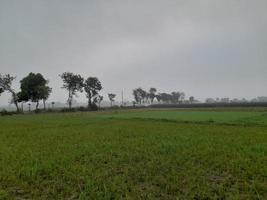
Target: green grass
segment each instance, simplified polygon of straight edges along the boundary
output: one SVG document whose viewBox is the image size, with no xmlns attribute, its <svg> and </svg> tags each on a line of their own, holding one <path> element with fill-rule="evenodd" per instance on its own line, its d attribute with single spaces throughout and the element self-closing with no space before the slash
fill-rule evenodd
<svg viewBox="0 0 267 200">
<path fill-rule="evenodd" d="M 126 112 L 114 112 L 110 114 L 103 115 L 102 117 L 107 118 L 130 119 L 163 119 L 171 121 L 188 122 L 213 122 L 223 124 L 221 123 L 228 124 L 233 124 L 254 125 L 267 125 L 267 112 L 261 111 L 255 111 L 253 112 L 244 110 L 244 111 L 234 111 L 215 110 L 211 111 L 201 110 L 202 111 L 196 110 L 151 110 L 140 110 L 142 111 Z"/>
<path fill-rule="evenodd" d="M 135 111 L 88 113 L 50 114 L 0 117 L 0 199 L 142 199 L 267 199 L 267 135 L 266 116 L 265 112 L 243 111 L 172 111 Z M 246 127 L 246 122 L 251 125 Z"/>
</svg>

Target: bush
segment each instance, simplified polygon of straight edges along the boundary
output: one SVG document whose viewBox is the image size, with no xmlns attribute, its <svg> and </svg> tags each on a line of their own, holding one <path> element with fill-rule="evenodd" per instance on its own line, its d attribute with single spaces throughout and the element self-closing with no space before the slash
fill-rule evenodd
<svg viewBox="0 0 267 200">
<path fill-rule="evenodd" d="M 92 104 L 90 108 L 89 107 L 89 111 L 97 111 L 98 110 L 98 106 L 96 104 Z"/>
<path fill-rule="evenodd" d="M 64 108 L 59 111 L 61 112 L 75 112 L 76 111 L 75 108 L 70 108 L 72 109 L 66 108 Z"/>
<path fill-rule="evenodd" d="M 3 109 L 0 113 L 1 116 L 8 116 L 13 115 L 18 113 L 13 111 L 8 111 L 5 109 Z"/>
<path fill-rule="evenodd" d="M 86 108 L 82 106 L 81 105 L 78 109 L 78 111 L 84 112 L 82 111 L 87 111 L 87 108 Z"/>
<path fill-rule="evenodd" d="M 39 109 L 37 109 L 33 111 L 37 114 L 43 112 Z"/>
</svg>

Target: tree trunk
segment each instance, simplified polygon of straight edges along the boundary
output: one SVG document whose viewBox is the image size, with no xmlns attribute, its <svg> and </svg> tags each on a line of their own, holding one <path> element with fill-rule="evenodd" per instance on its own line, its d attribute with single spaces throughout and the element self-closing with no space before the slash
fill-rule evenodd
<svg viewBox="0 0 267 200">
<path fill-rule="evenodd" d="M 38 109 L 39 105 L 39 101 L 37 101 L 36 104 L 36 111 Z"/>
<path fill-rule="evenodd" d="M 45 111 L 46 109 L 46 102 L 44 98 L 43 100 L 43 105 Z"/>
<path fill-rule="evenodd" d="M 68 99 L 69 109 L 73 108 L 72 107 L 72 97 L 70 89 L 69 91 L 69 97 Z"/>
<path fill-rule="evenodd" d="M 23 101 L 21 104 L 21 109 L 22 113 L 24 110 L 23 105 L 24 107 Z"/>
<path fill-rule="evenodd" d="M 92 99 L 91 101 L 92 96 L 89 92 L 88 94 L 88 109 L 91 109 L 92 107 Z"/>
<path fill-rule="evenodd" d="M 89 110 L 92 106 L 92 102 L 90 97 L 88 100 L 88 108 Z"/>
<path fill-rule="evenodd" d="M 19 107 L 17 101 L 15 99 L 14 103 L 16 107 L 17 111 L 18 113 L 19 111 Z"/>
<path fill-rule="evenodd" d="M 19 108 L 16 94 L 14 91 L 10 91 L 12 94 L 13 101 L 16 107 L 17 111 L 18 112 L 19 112 Z"/>
</svg>

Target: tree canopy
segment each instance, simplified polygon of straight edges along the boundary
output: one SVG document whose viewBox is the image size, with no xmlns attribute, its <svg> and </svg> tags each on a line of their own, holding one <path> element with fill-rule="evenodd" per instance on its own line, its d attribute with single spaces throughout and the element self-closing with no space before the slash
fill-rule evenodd
<svg viewBox="0 0 267 200">
<path fill-rule="evenodd" d="M 86 97 L 88 98 L 88 108 L 91 109 L 92 109 L 93 104 L 95 104 L 95 101 L 92 101 L 94 97 L 96 97 L 98 94 L 101 89 L 102 91 L 102 86 L 100 81 L 99 81 L 97 77 L 90 77 L 86 79 L 84 83 L 84 89 L 86 93 Z"/>
<path fill-rule="evenodd" d="M 29 73 L 29 75 L 24 78 L 20 81 L 21 85 L 21 91 L 19 94 L 20 100 L 23 101 L 31 100 L 31 101 L 36 103 L 36 109 L 38 109 L 40 99 L 44 101 L 44 108 L 45 106 L 45 102 L 48 98 L 50 94 L 52 89 L 51 88 L 47 86 L 48 82 L 49 81 L 45 79 L 42 74 L 38 73 L 37 74 L 33 73 Z"/>
<path fill-rule="evenodd" d="M 66 89 L 69 93 L 68 95 L 68 99 L 67 101 L 69 105 L 69 108 L 73 107 L 72 106 L 73 96 L 78 94 L 76 93 L 78 92 L 82 92 L 83 90 L 83 83 L 84 79 L 79 75 L 74 74 L 70 72 L 65 72 L 59 76 L 62 78 L 63 84 L 62 88 Z"/>
</svg>

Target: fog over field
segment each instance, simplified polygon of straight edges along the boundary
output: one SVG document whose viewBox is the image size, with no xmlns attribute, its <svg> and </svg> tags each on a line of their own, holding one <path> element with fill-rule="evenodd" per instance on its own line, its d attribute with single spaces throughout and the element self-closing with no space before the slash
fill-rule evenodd
<svg viewBox="0 0 267 200">
<path fill-rule="evenodd" d="M 79 73 L 84 77 L 97 76 L 102 83 L 104 88 L 102 92 L 107 100 L 106 94 L 111 92 L 119 95 L 123 88 L 126 99 L 132 100 L 132 89 L 138 87 L 148 88 L 155 87 L 160 91 L 184 91 L 187 96 L 192 95 L 199 99 L 210 97 L 251 98 L 267 95 L 267 0 L 203 0 L 199 1 L 189 0 L 96 0 L 89 1 L 83 0 L 76 1 L 70 0 L 0 0 L 0 74 L 8 73 L 17 76 L 16 84 L 30 72 L 40 72 L 50 81 L 49 86 L 54 88 L 49 101 L 59 101 L 66 102 L 67 94 L 61 87 L 63 82 L 58 75 L 65 71 Z M 6 105 L 10 95 L 5 93 L 0 98 L 0 105 Z M 85 94 L 80 94 L 78 101 L 86 101 Z"/>
</svg>

